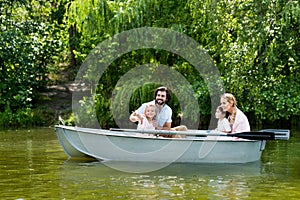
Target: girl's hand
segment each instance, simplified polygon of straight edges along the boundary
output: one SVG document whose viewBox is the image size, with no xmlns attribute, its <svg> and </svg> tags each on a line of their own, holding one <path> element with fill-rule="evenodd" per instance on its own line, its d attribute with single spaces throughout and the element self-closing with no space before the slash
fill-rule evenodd
<svg viewBox="0 0 300 200">
<path fill-rule="evenodd" d="M 137 117 L 140 121 L 141 120 L 143 119 L 141 114 L 139 114 L 135 112 L 133 112 L 133 116 Z"/>
</svg>

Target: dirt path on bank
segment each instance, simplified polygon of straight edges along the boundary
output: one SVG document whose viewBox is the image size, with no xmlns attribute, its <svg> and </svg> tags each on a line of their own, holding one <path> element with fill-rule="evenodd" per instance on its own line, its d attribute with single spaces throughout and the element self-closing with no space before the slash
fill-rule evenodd
<svg viewBox="0 0 300 200">
<path fill-rule="evenodd" d="M 73 83 L 69 83 L 65 84 L 62 84 L 49 86 L 47 87 L 47 91 L 41 93 L 42 98 L 45 99 L 47 107 L 55 111 L 58 115 L 62 113 L 68 112 L 72 110 L 72 92 L 74 91 L 75 87 Z"/>
</svg>

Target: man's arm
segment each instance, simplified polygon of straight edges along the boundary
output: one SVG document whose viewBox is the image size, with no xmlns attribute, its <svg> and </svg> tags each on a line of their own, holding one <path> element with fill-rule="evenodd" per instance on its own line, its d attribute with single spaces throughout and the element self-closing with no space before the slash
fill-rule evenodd
<svg viewBox="0 0 300 200">
<path fill-rule="evenodd" d="M 167 122 L 162 126 L 164 127 L 160 127 L 158 125 L 156 129 L 161 130 L 170 130 L 171 128 L 171 122 Z"/>
</svg>

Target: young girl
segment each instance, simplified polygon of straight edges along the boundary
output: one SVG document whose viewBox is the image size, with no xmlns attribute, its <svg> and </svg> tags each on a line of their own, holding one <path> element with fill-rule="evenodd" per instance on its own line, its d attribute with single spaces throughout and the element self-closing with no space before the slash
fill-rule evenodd
<svg viewBox="0 0 300 200">
<path fill-rule="evenodd" d="M 216 110 L 216 111 L 215 115 L 218 120 L 218 125 L 216 130 L 221 132 L 230 133 L 231 131 L 230 123 L 229 122 L 227 118 L 226 117 L 226 113 L 221 106 L 218 106 Z"/>
<path fill-rule="evenodd" d="M 138 114 L 137 112 L 133 112 L 131 116 L 130 115 L 130 120 L 133 122 L 138 122 L 137 130 L 148 129 L 154 130 L 155 128 L 153 124 L 154 119 L 155 121 L 156 113 L 156 109 L 154 104 L 147 104 L 145 109 L 144 114 Z"/>
</svg>

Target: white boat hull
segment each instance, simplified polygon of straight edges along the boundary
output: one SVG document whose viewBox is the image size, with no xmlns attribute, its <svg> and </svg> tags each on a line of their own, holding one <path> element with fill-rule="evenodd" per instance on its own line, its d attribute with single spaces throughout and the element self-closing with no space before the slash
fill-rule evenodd
<svg viewBox="0 0 300 200">
<path fill-rule="evenodd" d="M 186 163 L 242 163 L 253 162 L 259 160 L 265 145 L 265 140 L 249 140 L 223 136 L 194 137 L 180 138 L 167 138 L 150 136 L 143 134 L 136 134 L 124 132 L 117 132 L 100 129 L 93 129 L 65 126 L 56 126 L 55 128 L 59 140 L 66 154 L 71 157 L 82 157 L 87 156 L 106 161 L 123 161 L 142 162 L 169 163 L 173 162 Z"/>
</svg>

